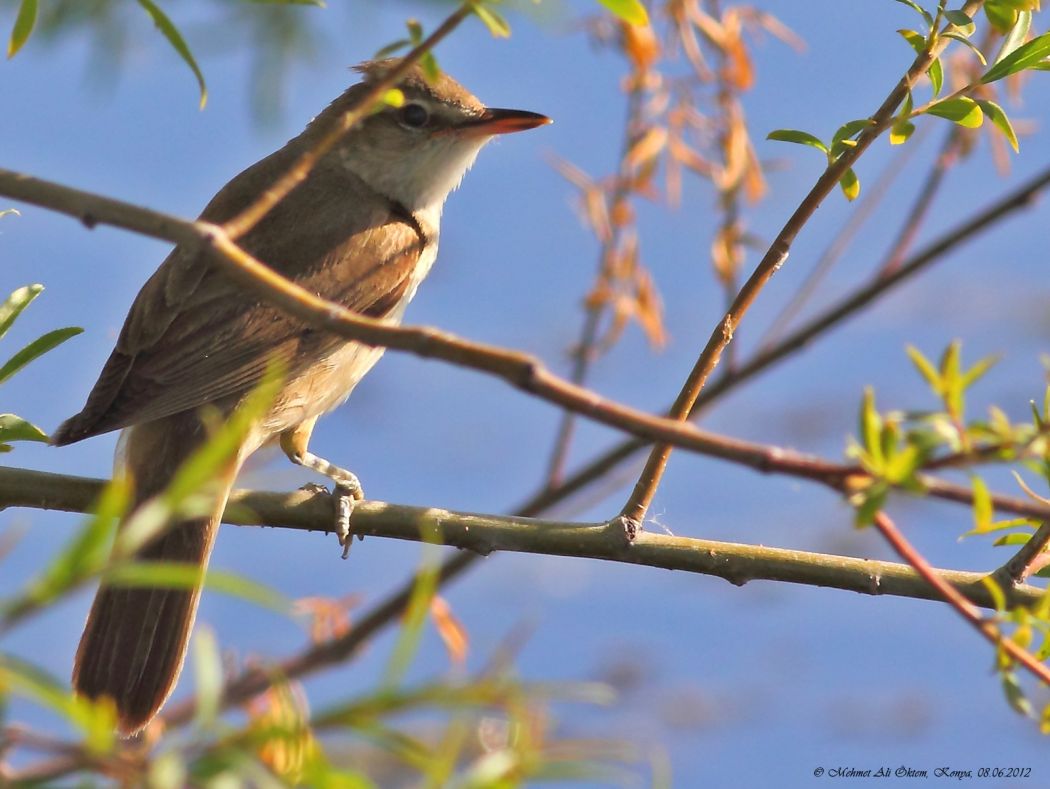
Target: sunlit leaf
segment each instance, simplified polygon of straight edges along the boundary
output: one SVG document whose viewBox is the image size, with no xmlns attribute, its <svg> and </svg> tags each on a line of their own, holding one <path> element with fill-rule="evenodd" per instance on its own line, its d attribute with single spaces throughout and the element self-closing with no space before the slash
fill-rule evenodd
<svg viewBox="0 0 1050 789">
<path fill-rule="evenodd" d="M 471 5 L 472 11 L 483 23 L 488 29 L 494 38 L 507 38 L 512 34 L 509 25 L 501 14 L 494 9 L 481 2 L 476 2 Z"/>
<path fill-rule="evenodd" d="M 190 68 L 198 83 L 200 94 L 199 108 L 203 109 L 207 101 L 207 90 L 202 72 L 181 34 L 172 22 L 153 0 L 138 0 L 138 2 L 145 10 L 172 47 Z"/>
<path fill-rule="evenodd" d="M 928 28 L 932 29 L 934 22 L 933 16 L 913 0 L 895 0 L 898 2 L 911 8 L 921 15 L 927 24 Z"/>
<path fill-rule="evenodd" d="M 1023 11 L 1018 14 L 1016 22 L 1005 36 L 994 61 L 998 63 L 1013 52 L 1024 43 L 1027 38 L 1031 26 L 1032 18 L 1032 13 L 1029 11 Z"/>
<path fill-rule="evenodd" d="M 25 366 L 40 356 L 56 347 L 70 338 L 84 332 L 80 327 L 68 327 L 48 332 L 31 343 L 11 357 L 0 369 L 0 384 L 5 381 Z"/>
<path fill-rule="evenodd" d="M 974 23 L 971 17 L 961 10 L 947 10 L 944 14 L 945 18 L 965 35 L 971 35 L 975 29 Z"/>
<path fill-rule="evenodd" d="M 12 58 L 23 46 L 29 38 L 36 23 L 38 8 L 37 0 L 22 0 L 9 40 L 7 54 L 8 59 Z"/>
<path fill-rule="evenodd" d="M 982 65 L 987 65 L 987 61 L 984 55 L 976 45 L 968 38 L 961 34 L 948 31 L 944 36 L 964 44 L 977 58 Z"/>
<path fill-rule="evenodd" d="M 997 62 L 981 77 L 980 82 L 986 84 L 999 80 L 1010 75 L 1029 68 L 1045 60 L 1050 54 L 1050 33 L 1045 33 L 1020 46 Z"/>
<path fill-rule="evenodd" d="M 1018 153 L 1019 147 L 1017 136 L 1007 115 L 1001 106 L 990 100 L 976 100 L 984 113 L 1007 140 L 1013 150 Z"/>
<path fill-rule="evenodd" d="M 891 128 L 889 138 L 891 145 L 899 145 L 904 143 L 911 137 L 915 130 L 915 125 L 908 120 L 895 122 Z"/>
<path fill-rule="evenodd" d="M 771 140 L 787 142 L 811 146 L 820 150 L 826 154 L 829 152 L 827 145 L 818 138 L 810 133 L 799 130 L 785 129 L 779 129 L 771 132 L 767 135 L 767 139 Z"/>
<path fill-rule="evenodd" d="M 839 184 L 847 200 L 852 201 L 856 199 L 860 193 L 860 182 L 854 171 L 850 168 L 839 178 Z"/>
<path fill-rule="evenodd" d="M 193 640 L 193 661 L 196 684 L 196 697 L 195 720 L 198 726 L 206 727 L 211 725 L 219 714 L 223 683 L 223 664 L 217 641 L 214 632 L 208 627 L 200 626 L 195 629 Z"/>
<path fill-rule="evenodd" d="M 0 414 L 0 446 L 8 442 L 21 441 L 47 442 L 48 436 L 40 428 L 24 419 L 13 414 Z M 0 451 L 5 451 L 1 447 Z"/>
<path fill-rule="evenodd" d="M 982 110 L 976 101 L 967 97 L 959 97 L 940 101 L 932 105 L 925 110 L 926 113 L 947 119 L 966 128 L 976 128 L 981 126 L 984 118 Z"/>
<path fill-rule="evenodd" d="M 0 339 L 5 335 L 19 315 L 44 289 L 43 285 L 34 284 L 15 289 L 0 307 Z"/>
<path fill-rule="evenodd" d="M 166 561 L 147 561 L 143 560 L 119 563 L 107 569 L 103 577 L 108 585 L 126 587 L 152 587 L 193 590 L 203 584 L 208 589 L 245 600 L 281 613 L 289 613 L 292 608 L 290 602 L 282 595 L 270 587 L 230 572 L 212 569 L 207 571 L 198 564 Z"/>
</svg>

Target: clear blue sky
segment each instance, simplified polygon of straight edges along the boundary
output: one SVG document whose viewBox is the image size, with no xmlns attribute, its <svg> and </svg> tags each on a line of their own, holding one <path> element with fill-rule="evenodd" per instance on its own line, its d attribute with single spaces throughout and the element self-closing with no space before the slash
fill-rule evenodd
<svg viewBox="0 0 1050 789">
<path fill-rule="evenodd" d="M 987 645 L 944 606 L 758 582 L 737 589 L 718 579 L 580 560 L 510 555 L 493 557 L 446 594 L 470 634 L 475 667 L 515 628 L 534 627 L 518 666 L 527 679 L 600 679 L 631 665 L 641 680 L 611 709 L 559 708 L 559 725 L 570 734 L 620 737 L 669 750 L 677 786 L 810 787 L 814 768 L 1032 766 L 1034 786 L 1047 781 L 1046 742 L 1004 703 Z M 192 76 L 144 22 L 112 81 L 90 72 L 90 47 L 82 35 L 49 46 L 37 40 L 0 69 L 0 165 L 190 217 L 235 173 L 279 146 L 353 79 L 346 68 L 401 35 L 408 14 L 433 27 L 444 7 L 434 3 L 331 3 L 329 10 L 303 9 L 318 18 L 326 41 L 312 62 L 289 70 L 285 108 L 273 123 L 260 124 L 249 108 L 250 59 L 240 54 L 213 55 L 216 30 L 207 2 L 170 9 L 200 56 L 211 94 L 201 113 Z M 438 51 L 442 65 L 487 103 L 547 113 L 556 125 L 491 144 L 447 207 L 438 264 L 407 313 L 407 320 L 536 353 L 561 372 L 581 319 L 579 304 L 595 269 L 596 246 L 571 209 L 572 189 L 545 161 L 553 153 L 599 175 L 613 168 L 621 137 L 623 63 L 567 30 L 571 15 L 597 6 L 580 0 L 563 17 L 540 24 L 512 13 L 513 38 L 499 42 L 470 22 Z M 983 237 L 837 334 L 723 402 L 705 424 L 731 434 L 840 458 L 863 386 L 874 385 L 883 408 L 934 407 L 903 353 L 907 341 L 934 355 L 958 337 L 968 359 L 1001 352 L 1000 368 L 973 396 L 975 411 L 994 401 L 1019 419 L 1045 383 L 1039 355 L 1047 350 L 1046 208 L 1043 204 Z M 554 409 L 478 374 L 391 352 L 342 408 L 319 425 L 312 447 L 358 472 L 371 499 L 506 513 L 540 484 L 558 414 Z M 0 220 L 0 292 L 37 280 L 48 287 L 4 343 L 8 351 L 49 328 L 73 323 L 86 331 L 3 387 L 3 407 L 51 429 L 81 407 L 138 288 L 166 253 L 165 244 L 23 208 L 21 217 Z M 797 126 L 829 137 L 838 123 L 873 112 L 912 57 L 894 29 L 915 24 L 914 12 L 895 2 L 759 2 L 809 42 L 804 55 L 768 38 L 755 49 L 758 85 L 745 104 L 761 157 L 786 164 L 769 175 L 772 193 L 748 220 L 758 235 L 771 238 L 820 171 L 820 157 L 808 149 L 764 141 L 770 129 Z M 848 507 L 822 490 L 678 453 L 651 514 L 676 534 L 889 559 L 876 533 L 853 531 Z M 635 327 L 596 368 L 591 383 L 600 393 L 655 410 L 672 398 L 723 307 L 708 261 L 714 202 L 708 185 L 693 182 L 677 212 L 642 207 L 642 252 L 665 299 L 670 345 L 655 355 Z M 271 583 L 292 597 L 361 595 L 366 605 L 400 582 L 418 561 L 419 546 L 371 538 L 342 563 L 334 541 L 317 535 L 226 527 L 212 564 Z M 994 173 L 985 143 L 951 179 L 924 232 L 927 239 L 1050 162 L 1046 136 L 1025 137 L 1009 177 Z M 971 516 L 961 508 L 901 501 L 892 510 L 911 539 L 938 565 L 977 570 L 995 567 L 1005 556 L 979 540 L 957 543 Z M 287 655 L 306 640 L 296 625 L 237 601 L 206 594 L 199 619 L 241 655 Z M 837 195 L 826 202 L 736 338 L 744 354 L 852 209 Z M 35 658 L 58 676 L 66 676 L 91 595 L 84 593 L 9 638 L 3 648 Z M 74 530 L 76 516 L 7 510 L 0 526 L 25 530 L 0 575 L 0 594 L 18 588 Z M 820 301 L 866 277 L 900 221 L 925 169 L 917 163 L 833 276 Z M 94 477 L 109 473 L 115 435 L 60 449 L 21 445 L 3 463 Z M 375 681 L 391 645 L 389 633 L 353 664 L 307 683 L 316 706 L 330 693 L 365 688 Z M 251 463 L 240 484 L 290 490 L 311 478 L 272 455 Z M 1037 74 L 1021 116 L 1045 127 L 1049 76 Z M 448 657 L 431 634 L 415 667 L 418 678 L 445 672 Z M 586 426 L 572 456 L 584 460 L 617 438 L 606 428 Z M 606 487 L 609 497 L 572 514 L 595 521 L 616 512 L 625 491 Z M 880 141 L 858 170 L 868 185 L 891 153 Z M 948 128 L 936 127 L 913 162 L 921 162 Z"/>
</svg>

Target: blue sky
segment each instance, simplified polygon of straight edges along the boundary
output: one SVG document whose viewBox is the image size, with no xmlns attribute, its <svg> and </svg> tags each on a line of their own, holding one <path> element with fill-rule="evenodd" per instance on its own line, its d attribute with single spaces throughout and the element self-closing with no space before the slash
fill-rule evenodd
<svg viewBox="0 0 1050 789">
<path fill-rule="evenodd" d="M 641 680 L 613 708 L 557 710 L 566 733 L 622 737 L 669 751 L 677 785 L 810 786 L 815 767 L 1038 766 L 1047 744 L 1003 700 L 988 647 L 945 606 L 757 582 L 736 589 L 718 579 L 587 561 L 522 555 L 493 557 L 446 594 L 470 634 L 475 667 L 516 627 L 534 627 L 517 665 L 532 679 L 593 679 L 633 666 Z M 438 263 L 405 319 L 534 353 L 563 373 L 595 265 L 596 245 L 573 212 L 571 188 L 547 163 L 553 153 L 596 175 L 614 168 L 621 137 L 623 63 L 567 30 L 573 14 L 597 7 L 581 1 L 544 23 L 512 13 L 513 38 L 499 42 L 472 21 L 438 49 L 441 65 L 487 103 L 548 113 L 556 124 L 490 144 L 446 208 Z M 90 46 L 79 34 L 52 46 L 36 40 L 0 70 L 0 165 L 189 217 L 231 176 L 285 142 L 354 78 L 346 69 L 402 34 L 404 17 L 414 14 L 432 29 L 445 6 L 433 3 L 341 3 L 315 14 L 326 40 L 312 62 L 288 71 L 285 109 L 273 122 L 260 124 L 248 100 L 252 60 L 240 53 L 210 54 L 209 3 L 171 9 L 199 54 L 211 95 L 202 113 L 191 74 L 144 23 L 113 80 L 89 72 Z M 874 385 L 883 408 L 921 408 L 935 405 L 903 354 L 909 341 L 933 356 L 958 337 L 968 359 L 1003 353 L 998 370 L 973 393 L 976 412 L 994 402 L 1019 419 L 1046 382 L 1039 356 L 1047 350 L 1046 206 L 1042 204 L 983 236 L 837 333 L 725 400 L 704 420 L 708 428 L 840 458 L 864 385 Z M 390 352 L 340 410 L 320 422 L 311 448 L 358 472 L 371 499 L 485 512 L 509 512 L 540 485 L 558 411 L 477 373 Z M 770 239 L 819 173 L 822 159 L 812 150 L 764 141 L 769 129 L 796 126 L 828 137 L 840 122 L 872 113 L 912 58 L 894 29 L 916 24 L 914 13 L 896 2 L 759 2 L 808 41 L 803 55 L 767 37 L 755 50 L 758 85 L 744 102 L 761 158 L 783 164 L 769 175 L 771 194 L 748 218 L 753 232 Z M 5 342 L 9 350 L 52 327 L 74 324 L 87 330 L 4 386 L 3 407 L 51 429 L 81 407 L 138 288 L 167 252 L 166 244 L 20 207 L 23 215 L 0 220 L 0 291 L 39 281 L 48 287 Z M 715 214 L 709 186 L 689 181 L 681 208 L 641 206 L 642 254 L 664 296 L 670 345 L 655 354 L 635 327 L 595 369 L 590 384 L 603 394 L 655 411 L 670 401 L 723 308 L 707 257 Z M 680 535 L 890 558 L 875 532 L 855 532 L 848 507 L 822 490 L 678 452 L 651 512 L 659 524 Z M 226 527 L 212 563 L 273 584 L 291 597 L 357 595 L 376 602 L 417 564 L 419 546 L 372 539 L 355 547 L 350 562 L 340 562 L 334 541 L 316 535 Z M 1019 116 L 1038 124 L 1005 178 L 995 172 L 984 144 L 950 179 L 923 232 L 928 240 L 1050 162 L 1046 138 L 1047 76 L 1037 73 Z M 977 570 L 995 567 L 1005 556 L 980 540 L 956 541 L 971 523 L 965 508 L 902 501 L 891 508 L 904 531 L 938 565 Z M 947 123 L 935 127 L 899 184 L 817 297 L 820 304 L 868 275 L 909 205 Z M 239 654 L 287 655 L 306 640 L 297 626 L 238 601 L 206 594 L 199 619 Z M 837 194 L 827 200 L 735 338 L 745 355 L 852 209 Z M 35 658 L 58 676 L 66 676 L 91 595 L 84 593 L 9 637 L 3 648 Z M 18 588 L 74 530 L 76 516 L 6 510 L 0 524 L 25 530 L 0 579 L 0 594 Z M 21 447 L 2 462 L 63 473 L 103 476 L 109 472 L 115 435 L 64 448 Z M 380 673 L 391 642 L 389 633 L 353 664 L 307 683 L 313 699 L 369 687 Z M 252 461 L 240 484 L 289 490 L 312 478 L 274 455 Z M 572 454 L 583 461 L 618 438 L 610 429 L 585 424 Z M 616 512 L 626 491 L 606 485 L 607 499 L 586 501 L 573 515 L 595 521 Z M 420 678 L 445 672 L 448 657 L 431 634 L 413 671 Z M 893 152 L 880 140 L 857 170 L 869 185 Z"/>
</svg>

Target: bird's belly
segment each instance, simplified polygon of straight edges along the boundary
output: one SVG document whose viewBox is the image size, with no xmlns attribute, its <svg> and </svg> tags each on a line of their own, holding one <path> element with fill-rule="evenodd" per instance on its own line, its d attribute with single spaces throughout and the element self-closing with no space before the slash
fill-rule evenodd
<svg viewBox="0 0 1050 789">
<path fill-rule="evenodd" d="M 306 420 L 328 412 L 344 402 L 358 383 L 371 369 L 383 354 L 385 348 L 369 346 L 351 341 L 340 346 L 310 366 L 283 387 L 263 426 L 263 432 L 271 436 L 294 427 Z M 382 318 L 382 322 L 396 325 L 400 324 L 406 308 L 436 257 L 436 243 L 432 243 L 422 254 L 409 286 L 400 301 Z"/>
</svg>

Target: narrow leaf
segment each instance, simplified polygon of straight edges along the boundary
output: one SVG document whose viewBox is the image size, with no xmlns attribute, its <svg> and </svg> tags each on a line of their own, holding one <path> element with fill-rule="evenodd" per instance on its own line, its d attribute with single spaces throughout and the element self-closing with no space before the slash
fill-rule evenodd
<svg viewBox="0 0 1050 789">
<path fill-rule="evenodd" d="M 0 307 L 0 339 L 4 336 L 20 313 L 44 290 L 43 285 L 34 284 L 16 289 Z"/>
<path fill-rule="evenodd" d="M 911 8 L 921 15 L 927 24 L 928 28 L 933 29 L 934 21 L 932 15 L 912 0 L 897 0 L 895 1 Z"/>
<path fill-rule="evenodd" d="M 1030 11 L 1023 11 L 1018 13 L 1018 17 L 1015 23 L 1004 37 L 1002 44 L 996 57 L 994 62 L 998 63 L 1013 52 L 1024 43 L 1027 37 L 1031 26 L 1032 14 Z"/>
<path fill-rule="evenodd" d="M 37 0 L 22 0 L 9 41 L 7 53 L 8 60 L 13 58 L 26 42 L 30 36 L 36 21 L 38 9 Z"/>
<path fill-rule="evenodd" d="M 860 193 L 860 182 L 854 171 L 850 168 L 839 178 L 839 184 L 847 200 L 852 201 L 858 197 Z"/>
<path fill-rule="evenodd" d="M 992 66 L 981 78 L 981 83 L 987 84 L 1032 67 L 1044 60 L 1050 55 L 1050 33 L 1044 33 L 1019 47 Z"/>
<path fill-rule="evenodd" d="M 947 38 L 950 38 L 963 44 L 969 48 L 979 60 L 982 65 L 987 65 L 987 61 L 984 55 L 976 45 L 968 38 L 961 34 L 949 31 L 943 35 Z"/>
<path fill-rule="evenodd" d="M 829 153 L 829 149 L 825 143 L 815 136 L 805 131 L 789 129 L 779 129 L 771 132 L 767 135 L 767 139 L 811 146 L 827 154 Z"/>
<path fill-rule="evenodd" d="M 952 99 L 946 99 L 930 106 L 925 112 L 932 115 L 948 119 L 957 124 L 967 128 L 977 128 L 981 126 L 984 118 L 982 110 L 976 101 L 967 97 L 960 97 Z"/>
<path fill-rule="evenodd" d="M 48 436 L 41 429 L 27 421 L 13 414 L 0 414 L 0 442 L 25 441 L 47 442 Z"/>
<path fill-rule="evenodd" d="M 984 113 L 998 130 L 1004 135 L 1014 151 L 1018 153 L 1019 149 L 1018 139 L 1010 121 L 1004 110 L 995 102 L 988 100 L 976 100 Z"/>
<path fill-rule="evenodd" d="M 143 7 L 171 45 L 192 71 L 199 85 L 200 95 L 199 107 L 203 110 L 207 101 L 207 90 L 203 75 L 190 50 L 179 31 L 167 16 L 153 0 L 138 0 L 139 4 Z"/>
<path fill-rule="evenodd" d="M 943 68 L 940 59 L 938 58 L 932 61 L 926 73 L 930 80 L 934 97 L 940 94 L 943 86 Z"/>
<path fill-rule="evenodd" d="M 975 29 L 975 25 L 971 17 L 961 10 L 947 10 L 944 15 L 947 20 L 967 36 L 972 34 Z"/>
<path fill-rule="evenodd" d="M 31 343 L 11 357 L 0 369 L 0 384 L 5 381 L 22 368 L 40 356 L 56 347 L 68 339 L 83 332 L 80 327 L 68 327 L 48 332 Z"/>
<path fill-rule="evenodd" d="M 509 38 L 511 33 L 509 25 L 503 17 L 496 11 L 480 2 L 471 5 L 471 9 L 476 16 L 484 23 L 493 37 L 498 38 Z"/>
</svg>

